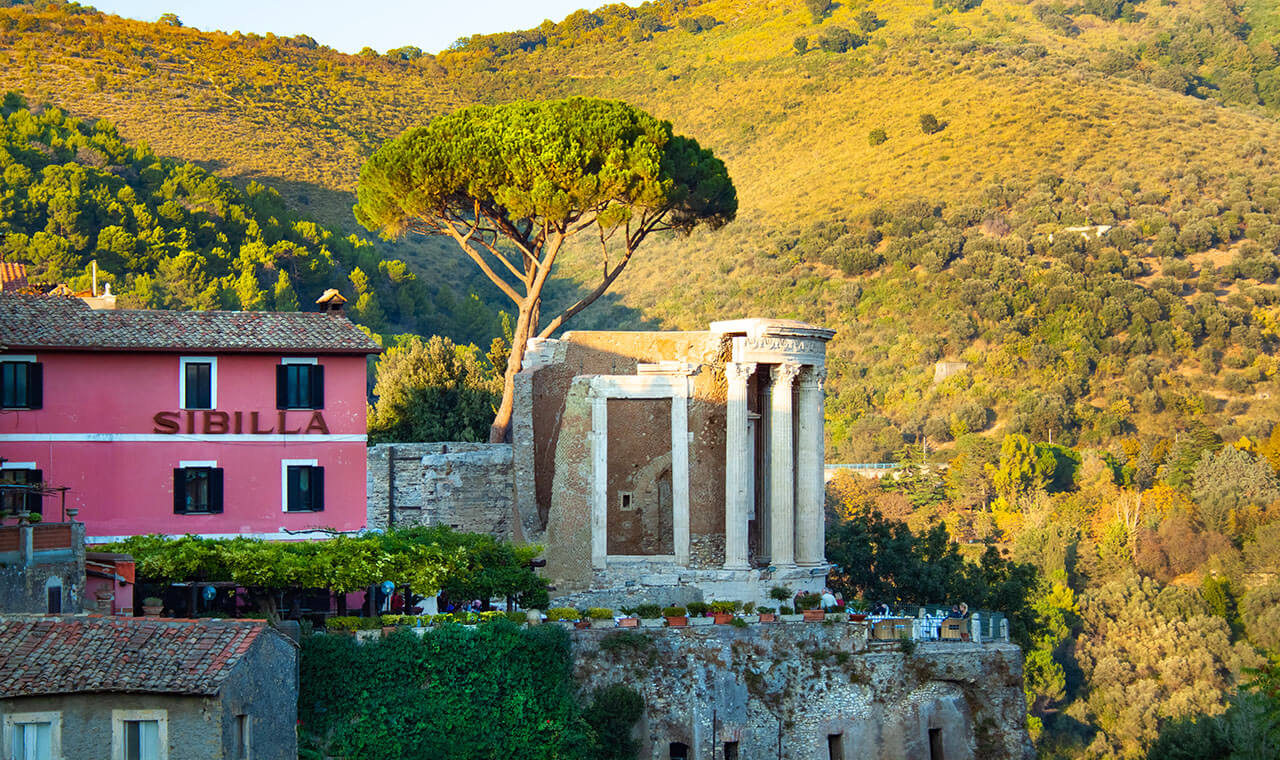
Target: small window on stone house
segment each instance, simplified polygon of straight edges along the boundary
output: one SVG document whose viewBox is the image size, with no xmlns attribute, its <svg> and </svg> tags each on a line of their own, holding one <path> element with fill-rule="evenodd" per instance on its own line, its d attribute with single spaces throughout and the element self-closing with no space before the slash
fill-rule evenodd
<svg viewBox="0 0 1280 760">
<path fill-rule="evenodd" d="M 52 577 L 46 585 L 47 603 L 47 614 L 54 615 L 61 614 L 63 597 L 61 581 Z"/>
<path fill-rule="evenodd" d="M 928 733 L 930 760 L 944 760 L 944 756 L 941 729 L 939 728 L 929 728 Z"/>
<path fill-rule="evenodd" d="M 249 715 L 244 714 L 236 714 L 235 719 L 234 752 L 233 756 L 234 760 L 251 760 L 251 740 L 250 735 L 251 727 Z"/>
<path fill-rule="evenodd" d="M 831 734 L 827 736 L 828 752 L 828 760 L 844 760 L 843 734 Z"/>
</svg>

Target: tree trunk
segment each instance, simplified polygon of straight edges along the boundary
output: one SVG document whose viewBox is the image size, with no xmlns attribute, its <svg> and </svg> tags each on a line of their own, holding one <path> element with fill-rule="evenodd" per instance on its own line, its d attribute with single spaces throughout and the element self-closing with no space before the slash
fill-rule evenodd
<svg viewBox="0 0 1280 760">
<path fill-rule="evenodd" d="M 521 369 L 529 337 L 536 332 L 536 312 L 541 299 L 531 297 L 519 304 L 517 323 L 513 333 L 511 349 L 504 377 L 503 396 L 491 427 L 489 439 L 489 443 L 503 443 L 509 441 L 514 402 L 514 377 Z"/>
</svg>

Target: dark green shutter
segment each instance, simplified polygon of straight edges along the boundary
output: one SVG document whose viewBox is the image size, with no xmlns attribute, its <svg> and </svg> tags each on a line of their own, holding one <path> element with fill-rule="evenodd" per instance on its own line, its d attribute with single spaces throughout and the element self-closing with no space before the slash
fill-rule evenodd
<svg viewBox="0 0 1280 760">
<path fill-rule="evenodd" d="M 288 466 L 286 472 L 286 511 L 296 511 L 306 508 L 301 500 L 300 467 L 294 466 Z"/>
<path fill-rule="evenodd" d="M 186 512 L 186 470 L 182 468 L 177 468 L 173 470 L 174 510 L 174 514 L 182 514 Z"/>
<path fill-rule="evenodd" d="M 43 399 L 42 386 L 42 377 L 43 375 L 41 363 L 30 363 L 27 367 L 28 372 L 27 381 L 27 407 L 31 409 L 38 409 L 42 408 Z"/>
<path fill-rule="evenodd" d="M 322 409 L 324 405 L 324 369 L 323 365 L 318 364 L 311 367 L 310 378 L 310 407 L 314 409 Z"/>
<path fill-rule="evenodd" d="M 41 470 L 26 470 L 27 484 L 34 488 L 25 495 L 26 502 L 25 507 L 27 511 L 42 515 L 43 500 L 42 493 L 33 489 L 43 487 L 43 476 Z"/>
<path fill-rule="evenodd" d="M 209 511 L 215 513 L 223 513 L 223 468 L 210 468 L 208 471 L 208 489 Z"/>
<path fill-rule="evenodd" d="M 288 375 L 289 365 L 281 364 L 276 366 L 276 399 L 277 409 L 284 409 L 288 408 Z"/>
<path fill-rule="evenodd" d="M 323 511 L 324 507 L 324 467 L 311 467 L 311 509 L 315 511 Z"/>
</svg>

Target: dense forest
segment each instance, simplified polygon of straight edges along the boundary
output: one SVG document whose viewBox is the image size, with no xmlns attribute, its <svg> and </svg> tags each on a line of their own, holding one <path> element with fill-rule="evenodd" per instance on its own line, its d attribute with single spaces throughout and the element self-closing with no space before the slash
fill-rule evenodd
<svg viewBox="0 0 1280 760">
<path fill-rule="evenodd" d="M 88 123 L 53 107 L 30 110 L 18 93 L 8 93 L 0 107 L 0 259 L 27 264 L 29 279 L 44 288 L 64 282 L 77 290 L 88 290 L 92 262 L 96 262 L 99 284 L 111 285 L 124 306 L 144 308 L 191 309 L 295 310 L 308 306 L 327 288 L 336 287 L 350 298 L 349 316 L 375 333 L 458 331 L 483 336 L 493 330 L 493 315 L 456 302 L 445 288 L 428 288 L 401 260 L 384 258 L 373 242 L 353 235 L 343 235 L 289 210 L 277 191 L 252 180 L 242 189 L 190 163 L 158 156 L 148 146 L 125 141 L 106 119 Z"/>
<path fill-rule="evenodd" d="M 82 287 L 91 259 L 131 304 L 170 308 L 301 308 L 318 288 L 340 287 L 357 319 L 377 333 L 418 332 L 385 356 L 373 437 L 481 437 L 503 346 L 480 350 L 501 333 L 500 298 L 448 244 L 368 240 L 354 225 L 351 196 L 362 161 L 385 140 L 432 116 L 475 102 L 584 95 L 621 98 L 673 124 L 724 159 L 741 200 L 737 220 L 720 230 L 651 240 L 609 294 L 568 327 L 700 329 L 712 320 L 749 315 L 798 318 L 833 327 L 827 417 L 829 461 L 900 461 L 897 475 L 882 482 L 840 479 L 831 490 L 832 541 L 900 541 L 904 524 L 934 548 L 920 555 L 934 565 L 955 560 L 942 538 L 979 563 L 989 546 L 1034 571 L 1026 687 L 1038 747 L 1045 758 L 1275 757 L 1277 735 L 1280 514 L 1280 355 L 1280 171 L 1280 7 L 1263 0 L 768 0 L 668 1 L 583 10 L 531 30 L 468 37 L 435 54 L 412 47 L 344 56 L 307 38 L 215 32 L 119 19 L 81 6 L 44 2 L 0 6 L 0 87 L 16 92 L 4 101 L 0 232 L 4 259 L 26 261 L 38 276 Z M 550 301 L 569 301 L 597 274 L 597 258 L 571 250 Z"/>
</svg>

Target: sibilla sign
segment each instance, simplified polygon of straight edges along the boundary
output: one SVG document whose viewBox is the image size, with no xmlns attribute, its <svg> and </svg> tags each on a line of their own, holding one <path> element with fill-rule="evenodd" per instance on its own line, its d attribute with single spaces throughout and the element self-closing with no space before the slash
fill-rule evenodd
<svg viewBox="0 0 1280 760">
<path fill-rule="evenodd" d="M 313 411 L 305 427 L 288 428 L 285 410 L 277 411 L 273 420 L 270 412 L 253 412 L 206 410 L 200 411 L 188 410 L 184 411 L 160 411 L 153 416 L 154 427 L 153 432 L 157 434 L 204 434 L 208 435 L 231 434 L 328 434 L 329 430 L 321 411 Z M 295 417 L 294 425 L 299 424 Z"/>
</svg>

